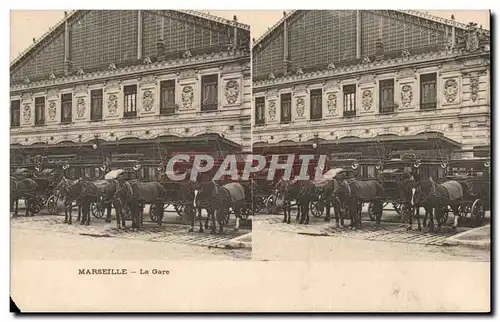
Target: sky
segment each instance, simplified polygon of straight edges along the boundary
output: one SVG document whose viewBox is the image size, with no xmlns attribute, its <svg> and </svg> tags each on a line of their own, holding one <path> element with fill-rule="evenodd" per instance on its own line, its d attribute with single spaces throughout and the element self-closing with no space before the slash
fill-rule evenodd
<svg viewBox="0 0 500 322">
<path fill-rule="evenodd" d="M 47 31 L 64 17 L 64 11 L 60 10 L 12 10 L 10 17 L 10 24 L 11 28 L 10 33 L 10 61 L 14 60 L 20 53 L 32 44 L 32 39 L 41 37 Z M 283 10 L 199 10 L 231 20 L 235 14 L 239 22 L 247 24 L 251 26 L 252 38 L 258 39 L 266 30 L 272 26 L 283 17 Z M 467 23 L 473 21 L 481 25 L 486 29 L 490 29 L 490 21 L 489 11 L 483 10 L 429 10 L 427 13 L 449 19 L 453 13 L 456 20 L 460 22 Z"/>
</svg>

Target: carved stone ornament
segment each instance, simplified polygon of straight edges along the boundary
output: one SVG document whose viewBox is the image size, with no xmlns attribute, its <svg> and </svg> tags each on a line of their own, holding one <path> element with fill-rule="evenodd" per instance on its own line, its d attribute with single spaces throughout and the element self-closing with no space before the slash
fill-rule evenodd
<svg viewBox="0 0 500 322">
<path fill-rule="evenodd" d="M 114 63 L 110 63 L 108 66 L 108 70 L 113 71 L 117 69 L 116 65 Z"/>
<path fill-rule="evenodd" d="M 456 100 L 458 92 L 458 82 L 454 79 L 449 79 L 445 82 L 444 91 L 445 98 L 447 102 L 448 103 L 452 103 Z"/>
<path fill-rule="evenodd" d="M 479 46 L 479 42 L 478 31 L 474 26 L 469 26 L 466 37 L 466 50 L 469 51 L 473 51 L 478 50 Z"/>
<path fill-rule="evenodd" d="M 268 115 L 269 113 L 269 118 L 270 120 L 274 120 L 276 115 L 276 105 L 275 101 L 269 101 L 269 110 Z"/>
<path fill-rule="evenodd" d="M 194 100 L 194 91 L 192 86 L 190 85 L 186 86 L 184 86 L 182 92 L 182 104 L 183 108 L 188 109 L 192 107 L 192 104 Z"/>
<path fill-rule="evenodd" d="M 54 120 L 56 116 L 57 112 L 56 107 L 56 102 L 54 101 L 50 101 L 48 105 L 48 112 L 49 118 L 50 120 Z"/>
<path fill-rule="evenodd" d="M 76 75 L 81 76 L 82 76 L 86 73 L 82 70 L 84 69 L 79 68 L 76 72 Z"/>
<path fill-rule="evenodd" d="M 78 98 L 77 101 L 76 107 L 77 117 L 81 118 L 84 117 L 85 113 L 86 106 L 85 105 L 85 99 L 83 98 Z"/>
<path fill-rule="evenodd" d="M 154 99 L 153 92 L 150 90 L 145 90 L 143 94 L 143 107 L 144 111 L 148 112 L 152 110 L 154 105 Z"/>
<path fill-rule="evenodd" d="M 478 98 L 479 86 L 479 76 L 477 75 L 470 77 L 470 85 L 471 99 L 474 103 Z"/>
<path fill-rule="evenodd" d="M 300 97 L 298 97 L 296 101 L 296 108 L 297 116 L 302 117 L 304 115 L 305 107 L 305 102 L 304 98 Z"/>
<path fill-rule="evenodd" d="M 108 105 L 108 111 L 109 115 L 116 115 L 118 107 L 118 99 L 116 94 L 110 94 L 108 98 L 108 102 L 107 107 Z"/>
<path fill-rule="evenodd" d="M 226 100 L 228 104 L 234 104 L 238 101 L 239 93 L 239 86 L 238 82 L 234 80 L 231 80 L 226 83 L 225 90 L 225 94 Z"/>
<path fill-rule="evenodd" d="M 362 105 L 365 111 L 366 110 L 370 110 L 372 106 L 373 102 L 373 95 L 372 91 L 367 89 L 368 90 L 364 90 L 362 94 Z"/>
<path fill-rule="evenodd" d="M 24 104 L 23 109 L 23 118 L 25 123 L 30 123 L 31 121 L 32 112 L 31 114 L 31 108 L 29 104 Z"/>
<path fill-rule="evenodd" d="M 327 97 L 327 106 L 329 114 L 333 114 L 336 113 L 337 107 L 337 95 L 334 93 L 330 93 Z"/>
<path fill-rule="evenodd" d="M 403 85 L 401 89 L 401 103 L 404 108 L 406 108 L 410 107 L 412 100 L 413 96 L 412 89 L 411 85 Z"/>
</svg>

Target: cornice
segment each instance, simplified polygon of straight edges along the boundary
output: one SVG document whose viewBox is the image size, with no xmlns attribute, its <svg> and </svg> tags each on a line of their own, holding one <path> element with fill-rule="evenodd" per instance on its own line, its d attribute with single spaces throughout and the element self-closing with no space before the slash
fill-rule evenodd
<svg viewBox="0 0 500 322">
<path fill-rule="evenodd" d="M 489 57 L 489 52 L 464 53 L 459 49 L 450 50 L 418 54 L 407 57 L 401 57 L 379 61 L 343 66 L 333 69 L 326 69 L 297 75 L 296 74 L 270 79 L 253 81 L 253 89 L 266 88 L 264 87 L 291 84 L 299 82 L 319 81 L 325 78 L 329 78 L 361 73 L 371 72 L 383 69 L 385 73 L 386 69 L 406 67 L 413 64 L 432 63 L 449 60 L 465 59 L 475 57 Z"/>
<path fill-rule="evenodd" d="M 162 61 L 148 64 L 129 66 L 117 69 L 103 70 L 81 75 L 74 75 L 53 79 L 42 80 L 27 84 L 15 84 L 10 87 L 10 92 L 36 89 L 46 87 L 62 86 L 74 83 L 89 81 L 103 80 L 111 78 L 117 78 L 134 74 L 149 73 L 159 71 L 166 69 L 182 69 L 204 64 L 222 64 L 245 58 L 249 59 L 250 55 L 249 51 L 245 50 L 232 50 L 224 52 L 207 54 L 173 60 Z"/>
</svg>

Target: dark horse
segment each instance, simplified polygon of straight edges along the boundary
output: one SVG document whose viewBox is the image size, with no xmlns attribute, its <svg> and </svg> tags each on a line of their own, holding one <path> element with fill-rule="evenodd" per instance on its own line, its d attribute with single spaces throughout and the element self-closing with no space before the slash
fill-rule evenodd
<svg viewBox="0 0 500 322">
<path fill-rule="evenodd" d="M 126 181 L 122 182 L 118 181 L 118 187 L 113 197 L 116 210 L 117 222 L 117 227 L 120 228 L 120 220 L 124 228 L 125 226 L 125 220 L 123 214 L 124 207 L 128 206 L 131 212 L 132 220 L 132 229 L 139 229 L 143 209 L 143 205 L 148 204 L 154 205 L 157 217 L 157 222 L 158 226 L 161 226 L 164 212 L 164 203 L 167 196 L 165 189 L 159 182 L 142 182 L 135 180 L 131 181 Z"/>
<path fill-rule="evenodd" d="M 81 221 L 81 216 L 82 210 L 79 198 L 80 198 L 81 187 L 78 185 L 79 179 L 73 181 L 63 177 L 60 182 L 56 185 L 55 190 L 55 195 L 59 197 L 64 200 L 65 218 L 64 223 L 72 224 L 72 214 L 73 202 L 75 202 L 78 209 L 78 214 L 77 221 Z"/>
<path fill-rule="evenodd" d="M 25 199 L 26 216 L 30 216 L 29 209 L 31 209 L 31 205 L 36 202 L 36 197 L 40 192 L 40 188 L 38 183 L 34 180 L 30 178 L 25 178 L 18 180 L 12 177 L 11 178 L 11 207 L 14 211 L 13 217 L 18 215 L 18 199 Z M 35 214 L 31 211 L 31 215 Z M 15 202 L 15 207 L 13 206 Z"/>
<path fill-rule="evenodd" d="M 217 222 L 219 225 L 219 233 L 223 233 L 224 229 L 226 216 L 229 214 L 229 208 L 232 208 L 236 217 L 236 223 L 235 230 L 239 231 L 239 222 L 242 208 L 245 206 L 245 189 L 240 183 L 234 182 L 221 186 L 213 181 L 209 181 L 200 184 L 198 189 L 195 192 L 193 203 L 194 208 L 203 208 L 207 210 L 208 218 L 212 218 L 212 227 L 211 232 L 216 234 L 217 228 Z M 201 226 L 201 219 L 200 222 L 200 231 L 202 231 Z"/>
<path fill-rule="evenodd" d="M 284 212 L 284 218 L 283 222 L 290 224 L 291 220 L 291 203 L 294 199 L 297 204 L 298 210 L 296 218 L 296 221 L 302 224 L 309 224 L 309 208 L 311 201 L 314 201 L 317 197 L 317 190 L 315 185 L 310 180 L 287 180 L 281 179 L 276 185 L 275 190 L 277 208 L 282 208 Z"/>
<path fill-rule="evenodd" d="M 452 228 L 457 229 L 459 213 L 458 208 L 465 196 L 464 190 L 467 191 L 467 187 L 463 186 L 460 182 L 454 180 L 450 180 L 440 184 L 436 183 L 431 177 L 428 181 L 418 181 L 412 191 L 412 204 L 417 205 L 425 205 L 426 211 L 430 216 L 429 221 L 429 231 L 434 231 L 434 217 L 437 221 L 438 231 L 441 230 L 442 223 L 440 219 L 444 214 L 446 207 L 450 206 L 454 215 L 454 222 Z"/>
<path fill-rule="evenodd" d="M 107 211 L 106 216 L 105 222 L 110 223 L 111 221 L 111 212 L 113 204 L 113 197 L 117 190 L 119 185 L 118 181 L 114 179 L 105 179 L 101 180 L 97 180 L 93 181 L 94 185 L 99 189 L 100 193 L 99 207 L 99 211 Z"/>
<path fill-rule="evenodd" d="M 347 180 L 348 179 L 340 181 L 341 187 L 337 190 L 337 194 L 342 203 L 346 205 L 350 215 L 351 221 L 351 228 L 354 229 L 361 228 L 361 217 L 360 204 L 373 202 L 374 206 L 374 212 L 376 215 L 376 222 L 379 226 L 383 209 L 383 201 L 385 197 L 385 193 L 383 187 L 378 181 L 372 180 L 361 181 L 354 179 Z"/>
<path fill-rule="evenodd" d="M 340 183 L 337 179 L 330 179 L 327 183 L 321 190 L 319 195 L 320 203 L 325 206 L 326 214 L 325 221 L 330 221 L 330 209 L 333 208 L 335 216 L 335 226 L 337 227 L 344 226 L 344 216 L 343 205 L 338 195 L 338 193 L 342 187 Z M 339 222 L 339 216 L 340 218 L 340 225 Z"/>
</svg>

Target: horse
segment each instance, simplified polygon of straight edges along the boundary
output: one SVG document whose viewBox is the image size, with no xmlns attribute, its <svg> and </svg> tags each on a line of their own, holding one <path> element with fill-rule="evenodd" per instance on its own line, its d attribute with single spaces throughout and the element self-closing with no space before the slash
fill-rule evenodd
<svg viewBox="0 0 500 322">
<path fill-rule="evenodd" d="M 73 201 L 78 208 L 78 212 L 77 221 L 80 221 L 81 219 L 82 210 L 80 200 L 80 194 L 81 190 L 79 185 L 77 185 L 80 179 L 74 180 L 70 180 L 63 176 L 60 182 L 56 185 L 54 193 L 57 197 L 64 200 L 65 218 L 64 223 L 72 224 L 72 215 Z"/>
<path fill-rule="evenodd" d="M 350 214 L 351 221 L 350 225 L 352 229 L 357 229 L 362 227 L 361 218 L 361 207 L 363 203 L 370 202 L 374 202 L 374 211 L 376 214 L 376 224 L 379 226 L 383 209 L 383 201 L 385 197 L 385 192 L 381 184 L 375 180 L 366 180 L 361 181 L 356 179 L 351 179 L 349 180 L 345 179 L 340 181 L 340 187 L 337 191 L 337 194 L 341 202 L 345 204 Z"/>
<path fill-rule="evenodd" d="M 412 190 L 412 204 L 419 205 L 424 204 L 428 205 L 426 211 L 430 216 L 429 221 L 429 231 L 434 231 L 434 217 L 437 221 L 437 230 L 440 232 L 442 224 L 439 218 L 445 214 L 443 212 L 446 207 L 450 206 L 454 215 L 454 221 L 452 229 L 457 230 L 459 214 L 458 208 L 464 198 L 467 187 L 465 187 L 459 182 L 454 180 L 450 180 L 440 184 L 435 182 L 431 177 L 428 181 L 418 181 L 416 185 Z"/>
<path fill-rule="evenodd" d="M 158 180 L 170 194 L 171 191 L 174 195 L 170 196 L 172 199 L 177 201 L 181 203 L 183 207 L 183 213 L 186 217 L 191 223 L 191 226 L 188 232 L 193 232 L 196 218 L 200 219 L 200 232 L 203 232 L 203 228 L 201 223 L 202 219 L 202 213 L 201 215 L 202 208 L 193 206 L 193 202 L 195 191 L 199 186 L 197 182 L 188 179 L 180 181 L 171 181 L 168 177 L 166 173 L 161 173 L 158 178 Z M 186 178 L 190 178 L 190 171 L 189 168 L 186 172 Z M 208 226 L 208 216 L 205 223 L 206 228 Z"/>
<path fill-rule="evenodd" d="M 300 224 L 309 224 L 309 208 L 311 201 L 316 199 L 317 191 L 316 187 L 310 180 L 285 180 L 281 179 L 276 185 L 275 190 L 277 208 L 283 208 L 284 212 L 284 218 L 283 222 L 290 224 L 291 218 L 291 201 L 296 200 L 298 209 L 296 220 Z"/>
<path fill-rule="evenodd" d="M 25 178 L 17 180 L 11 176 L 11 207 L 14 208 L 13 205 L 15 202 L 15 207 L 13 216 L 18 216 L 18 199 L 24 199 L 26 204 L 25 206 L 26 210 L 26 216 L 30 216 L 29 211 L 32 203 L 37 201 L 33 201 L 36 197 L 39 192 L 39 187 L 38 183 L 34 180 L 30 178 Z M 32 211 L 31 216 L 34 214 Z"/>
<path fill-rule="evenodd" d="M 125 220 L 122 213 L 124 206 L 127 205 L 130 209 L 132 217 L 132 229 L 139 229 L 144 204 L 153 204 L 157 213 L 157 222 L 158 226 L 161 226 L 163 218 L 164 200 L 167 198 L 165 189 L 161 183 L 157 182 L 142 182 L 135 180 L 132 181 L 118 182 L 118 187 L 113 196 L 113 200 L 117 206 L 117 228 L 120 229 L 120 219 L 124 228 L 125 226 Z"/>
<path fill-rule="evenodd" d="M 404 171 L 402 176 L 396 184 L 397 191 L 399 192 L 399 198 L 402 202 L 401 209 L 407 209 L 401 213 L 408 222 L 407 230 L 413 230 L 413 219 L 417 219 L 418 230 L 421 231 L 422 227 L 419 211 L 420 207 L 424 207 L 426 210 L 426 217 L 427 215 L 427 207 L 425 203 L 422 203 L 418 205 L 415 204 L 413 198 L 413 190 L 416 185 L 415 175 L 408 171 Z M 425 226 L 425 219 L 424 221 L 424 228 Z"/>
<path fill-rule="evenodd" d="M 208 215 L 207 219 L 212 218 L 212 223 L 211 232 L 216 234 L 217 228 L 217 222 L 219 225 L 219 234 L 224 233 L 224 219 L 229 212 L 229 208 L 232 208 L 236 217 L 236 222 L 235 231 L 239 231 L 239 221 L 241 214 L 241 210 L 244 206 L 245 202 L 245 190 L 241 184 L 237 182 L 228 183 L 223 186 L 221 186 L 213 181 L 209 181 L 200 184 L 198 189 L 195 190 L 195 194 L 193 202 L 193 206 L 196 208 L 203 208 L 207 210 Z M 200 223 L 200 231 L 201 229 L 201 221 Z"/>
<path fill-rule="evenodd" d="M 94 180 L 93 182 L 100 191 L 99 198 L 99 202 L 100 208 L 103 212 L 105 208 L 107 212 L 105 222 L 110 224 L 111 220 L 111 212 L 113 204 L 113 196 L 117 190 L 119 185 L 118 181 L 114 179 L 103 179 L 99 180 Z"/>
<path fill-rule="evenodd" d="M 10 179 L 10 211 L 12 212 L 16 209 L 18 209 L 18 199 L 17 195 L 18 187 L 17 179 L 16 178 L 11 176 Z M 15 208 L 14 206 L 15 204 Z"/>
<path fill-rule="evenodd" d="M 324 221 L 329 223 L 330 219 L 330 209 L 333 208 L 335 216 L 335 227 L 344 227 L 344 214 L 342 210 L 343 206 L 337 194 L 341 187 L 340 183 L 337 179 L 333 179 L 328 181 L 324 187 L 319 195 L 320 202 L 322 202 L 325 206 L 325 211 L 326 213 Z M 339 216 L 340 218 L 340 225 L 339 222 Z"/>
</svg>

